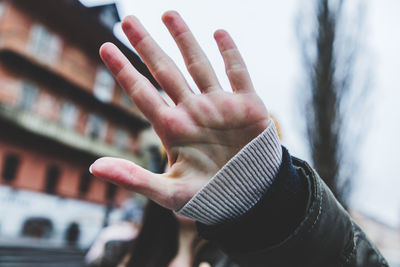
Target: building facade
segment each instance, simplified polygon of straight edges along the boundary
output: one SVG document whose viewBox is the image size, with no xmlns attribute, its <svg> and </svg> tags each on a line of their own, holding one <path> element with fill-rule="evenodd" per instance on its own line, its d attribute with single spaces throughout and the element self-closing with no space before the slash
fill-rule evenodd
<svg viewBox="0 0 400 267">
<path fill-rule="evenodd" d="M 141 113 L 119 86 L 102 63 L 98 53 L 99 46 L 106 41 L 112 41 L 127 55 L 134 66 L 154 84 L 158 87 L 148 70 L 138 57 L 134 54 L 113 35 L 112 28 L 120 20 L 115 4 L 87 8 L 77 0 L 13 0 L 0 0 L 0 206 L 0 211 L 6 212 L 7 205 L 11 216 L 18 207 L 18 197 L 32 204 L 40 197 L 48 199 L 37 203 L 48 203 L 52 201 L 60 201 L 91 206 L 88 210 L 97 209 L 96 221 L 103 215 L 104 206 L 117 207 L 132 196 L 130 192 L 93 178 L 88 172 L 88 166 L 97 158 L 103 156 L 112 156 L 125 158 L 145 167 L 149 166 L 151 159 L 150 147 L 143 146 L 142 133 L 150 130 L 150 126 Z M 22 232 L 21 227 L 14 223 L 9 227 L 11 219 L 2 218 L 0 222 L 0 237 L 8 234 L 14 236 Z M 34 217 L 51 217 L 61 210 L 54 210 L 30 215 Z M 36 196 L 31 201 L 26 197 L 30 194 Z"/>
</svg>

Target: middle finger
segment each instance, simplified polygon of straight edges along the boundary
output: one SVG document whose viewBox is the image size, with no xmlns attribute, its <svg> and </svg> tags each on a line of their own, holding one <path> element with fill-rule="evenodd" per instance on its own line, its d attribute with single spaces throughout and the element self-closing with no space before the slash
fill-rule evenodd
<svg viewBox="0 0 400 267">
<path fill-rule="evenodd" d="M 176 104 L 184 99 L 188 96 L 193 93 L 184 77 L 170 57 L 163 51 L 147 32 L 138 19 L 133 16 L 126 17 L 122 24 L 123 30 L 130 42 L 139 54 L 157 81 Z"/>
<path fill-rule="evenodd" d="M 188 70 L 201 92 L 206 93 L 220 88 L 220 86 L 216 75 L 206 56 L 188 27 L 184 21 L 176 11 L 172 11 L 164 13 L 163 20 L 178 46 L 184 58 Z"/>
</svg>

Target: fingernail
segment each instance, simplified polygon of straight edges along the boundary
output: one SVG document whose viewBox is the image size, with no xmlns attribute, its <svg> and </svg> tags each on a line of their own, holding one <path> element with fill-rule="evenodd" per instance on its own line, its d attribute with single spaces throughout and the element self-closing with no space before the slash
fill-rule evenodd
<svg viewBox="0 0 400 267">
<path fill-rule="evenodd" d="M 92 175 L 93 173 L 92 172 L 92 168 L 93 164 L 91 166 L 90 164 L 89 171 Z"/>
</svg>

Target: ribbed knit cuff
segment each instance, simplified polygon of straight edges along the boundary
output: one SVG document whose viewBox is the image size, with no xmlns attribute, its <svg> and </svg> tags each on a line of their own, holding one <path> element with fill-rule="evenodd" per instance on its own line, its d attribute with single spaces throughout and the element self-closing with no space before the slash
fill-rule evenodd
<svg viewBox="0 0 400 267">
<path fill-rule="evenodd" d="M 215 176 L 191 199 L 176 213 L 183 216 L 190 218 L 207 225 L 215 225 L 238 217 L 244 214 L 260 200 L 272 183 L 279 170 L 282 159 L 282 149 L 274 123 L 272 121 L 267 129 L 243 148 L 217 172 Z"/>
</svg>

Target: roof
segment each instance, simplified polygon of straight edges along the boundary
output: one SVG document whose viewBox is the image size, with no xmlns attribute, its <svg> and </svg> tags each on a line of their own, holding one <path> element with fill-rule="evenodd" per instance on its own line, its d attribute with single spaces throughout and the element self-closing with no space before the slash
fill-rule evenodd
<svg viewBox="0 0 400 267">
<path fill-rule="evenodd" d="M 104 19 L 99 18 L 103 12 L 113 13 L 111 17 L 115 22 L 120 20 L 117 8 L 115 4 L 110 4 L 92 7 L 87 7 L 77 0 L 34 0 L 14 0 L 14 3 L 34 15 L 36 14 L 46 26 L 53 27 L 56 31 L 60 32 L 77 44 L 89 55 L 99 58 L 98 51 L 101 45 L 106 42 L 112 42 L 124 53 L 137 70 L 145 76 L 156 88 L 160 88 L 156 81 L 152 76 L 147 67 L 135 53 L 118 39 L 113 33 L 112 29 L 104 23 Z"/>
<path fill-rule="evenodd" d="M 121 21 L 117 7 L 118 6 L 114 3 L 109 3 L 111 4 L 97 5 L 99 6 L 88 7 L 88 11 L 96 18 L 100 21 L 107 27 L 112 30 L 115 24 Z"/>
</svg>

